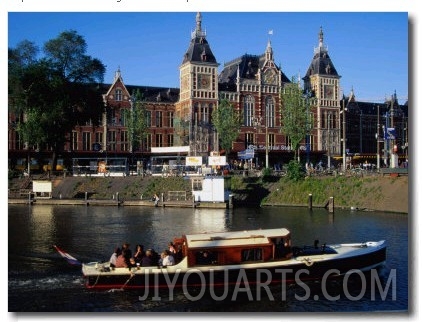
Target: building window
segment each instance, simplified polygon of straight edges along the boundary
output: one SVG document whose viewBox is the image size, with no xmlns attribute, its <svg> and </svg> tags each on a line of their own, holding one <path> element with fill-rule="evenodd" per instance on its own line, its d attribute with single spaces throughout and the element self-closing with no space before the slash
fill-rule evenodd
<svg viewBox="0 0 422 322">
<path fill-rule="evenodd" d="M 121 151 L 129 151 L 129 138 L 128 131 L 121 131 Z"/>
<path fill-rule="evenodd" d="M 100 144 L 102 147 L 103 139 L 103 133 L 101 132 L 96 132 L 95 135 L 95 142 Z"/>
<path fill-rule="evenodd" d="M 168 112 L 168 127 L 172 128 L 173 126 L 174 128 L 174 120 L 173 122 L 174 117 L 174 113 L 172 112 Z"/>
<path fill-rule="evenodd" d="M 266 107 L 266 126 L 269 127 L 274 127 L 275 125 L 275 111 L 274 102 L 273 98 L 269 96 L 269 97 L 266 98 L 265 109 Z"/>
<path fill-rule="evenodd" d="M 173 134 L 168 134 L 167 138 L 168 140 L 168 146 L 174 146 L 174 138 Z"/>
<path fill-rule="evenodd" d="M 253 120 L 254 104 L 254 100 L 252 96 L 251 95 L 247 95 L 245 98 L 244 105 L 244 125 L 247 126 L 253 126 Z"/>
<path fill-rule="evenodd" d="M 155 139 L 156 139 L 155 146 L 158 147 L 162 147 L 163 142 L 162 139 L 162 134 L 156 134 Z"/>
<path fill-rule="evenodd" d="M 250 145 L 254 145 L 254 137 L 253 133 L 245 133 L 245 149 L 248 149 Z"/>
<path fill-rule="evenodd" d="M 76 131 L 72 131 L 71 138 L 71 150 L 73 151 L 77 151 L 78 149 L 78 133 Z"/>
<path fill-rule="evenodd" d="M 122 90 L 119 88 L 118 87 L 115 91 L 115 100 L 118 101 L 122 101 Z"/>
<path fill-rule="evenodd" d="M 116 131 L 109 131 L 108 134 L 108 143 L 109 149 L 106 149 L 110 151 L 115 151 L 116 149 Z"/>
<path fill-rule="evenodd" d="M 151 127 L 152 126 L 152 122 L 151 111 L 146 111 L 146 121 L 147 127 Z"/>
<path fill-rule="evenodd" d="M 275 135 L 273 134 L 268 134 L 268 146 L 271 148 L 275 146 Z"/>
<path fill-rule="evenodd" d="M 156 120 L 156 127 L 162 127 L 162 112 L 160 111 L 156 111 L 156 116 L 155 114 Z"/>
<path fill-rule="evenodd" d="M 200 114 L 201 116 L 201 120 L 204 124 L 208 124 L 209 122 L 209 109 L 207 105 L 205 104 L 201 106 Z"/>
<path fill-rule="evenodd" d="M 91 133 L 89 132 L 83 132 L 83 148 L 82 146 L 83 151 L 89 151 L 91 148 Z"/>
</svg>

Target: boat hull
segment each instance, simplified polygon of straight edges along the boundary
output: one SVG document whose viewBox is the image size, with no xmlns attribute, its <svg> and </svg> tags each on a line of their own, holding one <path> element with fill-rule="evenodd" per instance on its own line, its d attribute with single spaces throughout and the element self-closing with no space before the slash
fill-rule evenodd
<svg viewBox="0 0 422 322">
<path fill-rule="evenodd" d="M 147 289 L 154 288 L 174 290 L 179 288 L 198 287 L 247 287 L 280 284 L 293 284 L 318 280 L 334 278 L 358 271 L 367 271 L 385 264 L 386 258 L 386 246 L 383 240 L 372 245 L 367 243 L 361 244 L 353 244 L 351 251 L 334 255 L 306 255 L 297 256 L 287 260 L 262 263 L 258 262 L 238 265 L 228 265 L 220 266 L 216 265 L 187 267 L 187 258 L 178 265 L 167 267 L 147 267 L 139 269 L 129 268 L 111 270 L 105 265 L 97 264 L 97 269 L 93 269 L 91 264 L 87 264 L 83 269 L 86 287 L 94 289 Z"/>
</svg>

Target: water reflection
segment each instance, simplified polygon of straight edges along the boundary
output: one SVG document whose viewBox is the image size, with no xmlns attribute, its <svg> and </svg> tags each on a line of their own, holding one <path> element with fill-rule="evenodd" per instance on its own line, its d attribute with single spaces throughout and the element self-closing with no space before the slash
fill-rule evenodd
<svg viewBox="0 0 422 322">
<path fill-rule="evenodd" d="M 9 304 L 13 310 L 63 310 L 86 311 L 123 310 L 131 311 L 135 308 L 144 311 L 147 304 L 136 302 L 128 293 L 99 295 L 83 289 L 80 269 L 69 267 L 52 248 L 53 244 L 59 245 L 81 261 L 108 260 L 113 248 L 127 241 L 133 246 L 139 243 L 160 251 L 165 248 L 170 240 L 184 234 L 205 232 L 259 229 L 285 227 L 291 230 L 293 243 L 298 246 L 312 244 L 316 238 L 322 243 L 357 242 L 386 239 L 388 243 L 386 271 L 397 269 L 397 301 L 373 301 L 353 303 L 327 303 L 321 301 L 307 302 L 306 311 L 347 310 L 406 310 L 408 295 L 408 224 L 407 215 L 376 212 L 355 212 L 339 210 L 330 215 L 325 209 L 289 208 L 236 208 L 232 210 L 220 209 L 114 207 L 50 206 L 33 205 L 29 206 L 9 205 Z M 280 311 L 300 311 L 304 308 L 302 303 L 289 298 L 287 303 L 262 302 L 254 306 L 248 301 L 227 304 L 226 310 L 246 311 L 252 307 L 257 310 Z M 173 311 L 185 307 L 189 310 L 202 311 L 216 304 L 203 301 L 189 305 L 183 300 L 177 303 L 160 303 L 159 310 Z M 43 295 L 34 298 L 34 291 Z M 70 309 L 67 303 L 73 303 Z M 106 305 L 103 297 L 107 297 Z"/>
</svg>

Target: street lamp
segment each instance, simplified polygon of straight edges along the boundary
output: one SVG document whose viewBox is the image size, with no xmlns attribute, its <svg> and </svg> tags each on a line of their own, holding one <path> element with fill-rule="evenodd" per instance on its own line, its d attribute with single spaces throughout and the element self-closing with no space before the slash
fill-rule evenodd
<svg viewBox="0 0 422 322">
<path fill-rule="evenodd" d="M 344 99 L 345 100 L 344 96 L 343 99 L 342 104 L 343 102 L 343 108 L 341 112 L 339 113 L 343 114 L 342 122 L 343 126 L 342 133 L 342 138 L 343 144 L 342 148 L 343 162 L 343 170 L 345 173 L 346 169 L 346 117 L 347 107 L 348 103 L 345 107 Z"/>
</svg>

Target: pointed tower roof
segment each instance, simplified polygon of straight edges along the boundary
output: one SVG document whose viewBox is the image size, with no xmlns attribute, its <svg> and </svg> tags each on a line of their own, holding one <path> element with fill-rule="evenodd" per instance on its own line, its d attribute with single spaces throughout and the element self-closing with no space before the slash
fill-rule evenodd
<svg viewBox="0 0 422 322">
<path fill-rule="evenodd" d="M 189 62 L 217 63 L 216 59 L 206 39 L 206 32 L 202 30 L 202 15 L 198 12 L 196 16 L 196 26 L 195 30 L 191 34 L 191 39 L 189 47 L 184 56 L 182 64 Z"/>
<path fill-rule="evenodd" d="M 305 79 L 309 78 L 310 76 L 315 74 L 324 75 L 334 76 L 339 77 L 339 76 L 334 66 L 328 53 L 328 47 L 323 43 L 324 37 L 322 27 L 320 27 L 320 31 L 318 35 L 319 37 L 319 43 L 318 47 L 314 48 L 314 55 L 312 61 L 304 78 Z"/>
</svg>

